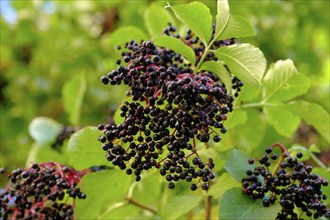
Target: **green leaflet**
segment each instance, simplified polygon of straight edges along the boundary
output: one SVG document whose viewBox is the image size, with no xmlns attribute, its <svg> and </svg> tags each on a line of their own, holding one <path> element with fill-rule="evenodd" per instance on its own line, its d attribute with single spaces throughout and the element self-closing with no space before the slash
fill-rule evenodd
<svg viewBox="0 0 330 220">
<path fill-rule="evenodd" d="M 203 63 L 200 69 L 201 70 L 206 70 L 211 72 L 217 75 L 220 79 L 225 85 L 227 89 L 228 93 L 231 90 L 232 86 L 232 81 L 230 75 L 224 66 L 220 62 L 212 61 L 207 61 Z"/>
<path fill-rule="evenodd" d="M 195 54 L 192 48 L 183 43 L 181 40 L 173 37 L 167 36 L 159 36 L 154 39 L 154 43 L 155 45 L 163 47 L 168 48 L 185 57 L 191 64 L 195 65 L 196 59 Z"/>
<path fill-rule="evenodd" d="M 263 76 L 266 66 L 266 60 L 262 52 L 256 47 L 249 44 L 237 44 L 235 45 L 221 47 L 214 51 L 215 55 L 220 59 L 224 61 L 228 66 L 232 74 L 236 75 L 237 77 L 245 83 L 253 86 L 260 89 L 261 84 L 261 80 Z"/>
<path fill-rule="evenodd" d="M 263 93 L 263 100 L 265 101 L 272 100 L 287 101 L 297 96 L 304 94 L 308 89 L 310 85 L 310 82 L 308 78 L 302 74 L 298 72 L 291 60 L 287 59 L 288 60 L 282 60 L 278 61 L 273 65 L 269 69 L 265 75 L 263 79 L 264 92 Z"/>
<path fill-rule="evenodd" d="M 206 46 L 207 46 L 210 40 L 212 32 L 212 16 L 211 16 L 209 8 L 207 6 L 200 2 L 191 2 L 193 3 L 178 5 L 174 6 L 168 5 L 174 12 L 177 18 L 182 22 L 188 26 L 200 39 L 204 44 Z"/>
<path fill-rule="evenodd" d="M 81 130 L 72 135 L 69 141 L 68 151 L 69 157 L 69 164 L 77 170 L 89 168 L 93 166 L 109 165 L 113 165 L 105 159 L 105 153 L 102 149 L 102 144 L 98 140 L 99 135 L 100 137 L 101 132 L 95 127 L 87 127 Z"/>
<path fill-rule="evenodd" d="M 147 9 L 144 14 L 144 23 L 148 31 L 151 36 L 157 36 L 161 34 L 163 30 L 163 29 L 167 27 L 170 21 L 173 25 L 174 23 L 173 19 L 171 16 L 168 11 L 164 10 L 164 8 L 156 4 L 151 4 L 151 6 L 147 8 Z"/>
</svg>

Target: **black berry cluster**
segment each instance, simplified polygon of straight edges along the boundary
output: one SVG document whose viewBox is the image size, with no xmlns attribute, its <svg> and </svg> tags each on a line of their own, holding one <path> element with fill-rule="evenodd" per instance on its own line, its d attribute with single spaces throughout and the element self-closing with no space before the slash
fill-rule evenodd
<svg viewBox="0 0 330 220">
<path fill-rule="evenodd" d="M 301 159 L 304 153 L 298 152 L 295 158 L 291 156 L 282 144 L 276 144 L 267 148 L 263 157 L 258 160 L 259 165 L 255 166 L 254 170 L 247 170 L 246 172 L 247 176 L 242 179 L 243 193 L 254 199 L 263 199 L 263 205 L 267 207 L 270 205 L 278 202 L 282 208 L 276 219 L 282 220 L 291 219 L 302 219 L 295 212 L 295 208 L 298 208 L 308 216 L 316 219 L 323 216 L 330 218 L 330 211 L 323 201 L 327 199 L 327 197 L 322 191 L 322 187 L 328 186 L 328 181 L 324 178 L 316 174 L 312 173 L 312 166 L 306 165 L 303 162 L 299 162 L 300 157 Z M 273 147 L 277 146 L 280 147 L 282 151 L 281 156 L 273 152 Z M 273 160 L 277 160 L 277 165 L 275 165 L 273 172 L 268 171 Z M 250 159 L 247 163 L 254 164 L 254 160 Z"/>
<path fill-rule="evenodd" d="M 229 95 L 233 91 L 228 91 L 218 77 L 211 72 L 203 71 L 193 73 L 192 64 L 187 62 L 182 56 L 169 49 L 157 46 L 151 41 L 143 41 L 139 43 L 132 40 L 125 45 L 126 52 L 122 52 L 123 61 L 127 64 L 121 65 L 122 60 L 117 60 L 118 68 L 101 77 L 102 83 L 114 85 L 123 83 L 129 87 L 127 94 L 133 100 L 124 102 L 120 109 L 120 115 L 123 119 L 122 124 L 113 124 L 99 125 L 99 130 L 103 130 L 103 135 L 98 140 L 103 143 L 103 149 L 106 153 L 106 159 L 130 174 L 134 173 L 138 182 L 141 178 L 141 172 L 156 167 L 168 182 L 168 188 L 175 188 L 175 181 L 184 180 L 190 182 L 194 179 L 199 179 L 190 185 L 192 190 L 197 190 L 197 183 L 205 190 L 209 189 L 208 181 L 214 178 L 212 170 L 214 166 L 213 159 L 209 158 L 207 162 L 202 161 L 198 154 L 196 144 L 197 140 L 206 143 L 210 141 L 219 142 L 221 138 L 220 134 L 227 133 L 223 123 L 227 118 L 227 113 L 233 110 L 233 96 Z M 201 57 L 206 48 L 189 30 L 184 38 L 173 33 L 177 30 L 171 25 L 163 31 L 168 35 L 179 38 L 194 49 L 197 60 Z M 239 79 L 232 77 L 236 97 L 243 84 Z M 215 48 L 236 42 L 233 40 L 217 42 Z M 207 60 L 218 59 L 211 53 L 207 55 Z"/>
<path fill-rule="evenodd" d="M 5 220 L 6 219 L 74 219 L 74 200 L 77 198 L 82 199 L 86 199 L 86 194 L 83 193 L 77 185 L 83 174 L 72 169 L 53 162 L 38 164 L 32 164 L 31 168 L 21 169 L 17 169 L 8 174 L 4 169 L 0 169 L 0 173 L 7 176 L 9 180 L 6 189 L 0 192 L 0 218 Z M 67 201 L 70 196 L 72 198 L 68 201 L 72 201 L 69 205 Z"/>
</svg>

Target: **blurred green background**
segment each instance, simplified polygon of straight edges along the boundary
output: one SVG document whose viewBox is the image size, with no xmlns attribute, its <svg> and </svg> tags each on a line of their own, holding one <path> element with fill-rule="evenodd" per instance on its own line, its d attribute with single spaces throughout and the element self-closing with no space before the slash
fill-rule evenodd
<svg viewBox="0 0 330 220">
<path fill-rule="evenodd" d="M 0 46 L 0 103 L 1 107 L 0 156 L 0 167 L 6 167 L 10 169 L 24 166 L 28 153 L 31 148 L 33 141 L 28 132 L 28 125 L 34 117 L 41 116 L 49 117 L 65 125 L 70 125 L 68 115 L 63 107 L 62 94 L 62 87 L 67 81 L 80 74 L 84 74 L 87 80 L 87 88 L 84 98 L 79 126 L 94 125 L 105 122 L 125 95 L 125 86 L 111 88 L 99 82 L 100 77 L 115 67 L 115 61 L 118 57 L 112 45 L 109 45 L 109 37 L 114 30 L 125 25 L 133 25 L 145 31 L 143 16 L 146 9 L 150 4 L 155 3 L 165 7 L 167 1 L 138 0 L 124 1 L 117 0 L 101 1 L 1 1 L 0 34 L 1 39 Z M 329 94 L 330 88 L 329 67 L 330 63 L 329 54 L 329 1 L 325 0 L 307 1 L 283 1 L 279 0 L 267 1 L 233 1 L 229 1 L 231 13 L 246 17 L 255 27 L 257 31 L 257 36 L 238 40 L 244 42 L 249 42 L 259 47 L 264 53 L 269 65 L 279 59 L 291 58 L 299 70 L 310 78 L 312 85 L 304 99 L 322 105 L 329 113 Z M 311 127 L 302 124 L 294 137 L 288 140 L 282 137 L 273 129 L 268 129 L 256 144 L 264 145 L 280 139 L 286 144 L 299 143 L 304 145 L 317 144 L 323 152 L 329 154 L 328 145 Z M 212 1 L 201 1 L 210 7 L 213 17 L 216 13 L 216 0 Z M 189 1 L 168 1 L 173 5 Z M 226 136 L 230 137 L 230 131 Z"/>
</svg>

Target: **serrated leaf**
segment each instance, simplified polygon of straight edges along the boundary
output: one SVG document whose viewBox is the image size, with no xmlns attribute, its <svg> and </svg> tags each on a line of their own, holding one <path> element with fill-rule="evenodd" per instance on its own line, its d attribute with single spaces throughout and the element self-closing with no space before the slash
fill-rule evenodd
<svg viewBox="0 0 330 220">
<path fill-rule="evenodd" d="M 163 29 L 167 27 L 169 22 L 174 23 L 172 18 L 168 11 L 164 10 L 164 8 L 156 4 L 151 4 L 146 10 L 144 16 L 144 24 L 148 31 L 151 36 L 157 36 L 162 33 Z"/>
<path fill-rule="evenodd" d="M 217 40 L 233 38 L 239 38 L 253 36 L 257 33 L 256 32 L 254 29 L 254 28 L 247 19 L 241 16 L 235 15 L 231 15 L 227 24 L 223 30 L 223 31 L 219 33 L 219 34 L 216 38 Z"/>
<path fill-rule="evenodd" d="M 279 212 L 281 207 L 279 203 L 274 204 L 269 207 L 263 207 L 261 200 L 253 200 L 247 196 L 243 195 L 241 188 L 234 187 L 230 189 L 225 192 L 220 203 L 219 212 L 219 220 L 238 219 L 251 219 L 258 220 L 256 219 L 269 220 L 274 220 Z"/>
<path fill-rule="evenodd" d="M 79 184 L 81 189 L 87 196 L 86 200 L 76 200 L 75 209 L 75 214 L 77 219 L 98 219 L 99 216 L 103 214 L 106 208 L 118 202 L 123 200 L 131 182 L 131 178 L 123 173 L 116 170 L 107 170 L 93 173 L 90 173 L 83 177 Z"/>
<path fill-rule="evenodd" d="M 136 42 L 140 42 L 140 40 L 147 40 L 148 38 L 148 36 L 140 29 L 134 26 L 124 26 L 126 27 L 121 27 L 116 30 L 110 34 L 110 35 L 106 41 L 114 48 L 118 46 L 118 45 L 122 45 L 131 40 L 135 40 Z"/>
<path fill-rule="evenodd" d="M 111 163 L 107 162 L 105 158 L 105 153 L 102 149 L 101 144 L 98 140 L 101 133 L 96 127 L 87 127 L 80 130 L 74 134 L 72 136 L 69 141 L 68 151 L 69 157 L 69 164 L 73 167 L 78 170 L 89 168 L 93 166 L 99 166 L 104 165 L 111 166 Z"/>
<path fill-rule="evenodd" d="M 215 38 L 216 40 L 233 38 L 233 37 L 237 38 L 242 37 L 254 36 L 256 33 L 253 27 L 249 22 L 248 20 L 241 16 L 231 15 L 230 16 L 228 1 L 226 0 L 221 0 L 217 1 L 217 6 L 216 25 Z"/>
<path fill-rule="evenodd" d="M 221 153 L 221 157 L 226 161 L 226 165 L 225 167 L 226 171 L 232 175 L 236 181 L 241 182 L 242 178 L 246 175 L 245 172 L 249 169 L 253 170 L 254 165 L 249 165 L 247 161 L 250 157 L 244 152 L 239 150 L 233 149 L 229 150 Z"/>
<path fill-rule="evenodd" d="M 263 82 L 264 88 L 263 99 L 264 101 L 273 100 L 287 101 L 297 96 L 304 94 L 308 89 L 310 85 L 310 82 L 308 78 L 302 74 L 298 72 L 291 60 L 287 59 L 288 60 L 282 60 L 278 61 L 273 65 L 270 68 L 265 75 Z"/>
<path fill-rule="evenodd" d="M 173 198 L 174 199 L 170 201 L 166 204 L 165 204 L 160 213 L 160 217 L 166 219 L 177 219 L 178 217 L 194 208 L 202 200 L 202 196 L 192 195 L 186 195 L 182 196 L 177 196 Z"/>
<path fill-rule="evenodd" d="M 154 43 L 155 45 L 163 47 L 168 48 L 185 57 L 191 64 L 195 65 L 196 59 L 195 54 L 192 48 L 183 43 L 182 41 L 176 38 L 168 36 L 159 36 L 154 39 Z"/>
<path fill-rule="evenodd" d="M 214 51 L 215 55 L 220 59 L 224 61 L 228 66 L 231 72 L 232 73 L 245 83 L 253 86 L 259 88 L 261 85 L 261 80 L 265 70 L 266 66 L 266 60 L 262 52 L 258 48 L 253 46 L 249 44 L 238 44 L 234 45 L 222 47 Z"/>
<path fill-rule="evenodd" d="M 235 187 L 239 187 L 241 184 L 236 181 L 231 175 L 227 173 L 223 173 L 220 177 L 216 179 L 216 181 L 210 188 L 207 193 L 207 195 L 211 196 L 215 199 L 218 199 L 222 197 L 225 192 L 226 191 L 231 188 Z"/>
<path fill-rule="evenodd" d="M 225 84 L 227 91 L 230 91 L 232 87 L 232 82 L 231 77 L 229 73 L 225 67 L 220 62 L 212 61 L 207 61 L 203 63 L 200 69 L 201 70 L 206 70 L 215 74 L 219 77 L 221 81 Z"/>
<path fill-rule="evenodd" d="M 236 126 L 241 124 L 245 124 L 247 120 L 247 113 L 245 111 L 241 110 L 234 110 L 234 111 L 229 113 L 228 115 L 228 119 L 224 122 L 224 127 L 225 125 L 226 129 L 230 129 L 236 127 Z"/>
<path fill-rule="evenodd" d="M 306 123 L 312 126 L 329 142 L 330 142 L 330 117 L 328 112 L 321 106 L 315 103 L 312 103 L 299 100 L 301 101 L 298 101 L 292 102 L 286 105 L 285 107 L 293 113 L 300 116 Z"/>
<path fill-rule="evenodd" d="M 37 117 L 33 119 L 29 125 L 29 133 L 30 135 L 35 141 L 39 146 L 45 146 L 50 143 L 54 141 L 63 128 L 63 127 L 64 126 L 57 122 L 52 119 L 45 117 Z"/>
<path fill-rule="evenodd" d="M 286 137 L 289 137 L 293 135 L 293 134 L 297 129 L 300 123 L 300 117 L 294 114 L 284 108 L 279 106 L 274 107 L 268 106 L 263 107 L 263 111 L 268 121 L 275 129 L 278 133 Z"/>
<path fill-rule="evenodd" d="M 217 8 L 216 23 L 215 38 L 218 39 L 221 34 L 225 29 L 228 24 L 230 17 L 230 12 L 229 5 L 227 0 L 218 0 L 217 3 Z"/>
<path fill-rule="evenodd" d="M 62 89 L 63 105 L 64 109 L 69 116 L 69 120 L 72 125 L 78 125 L 80 121 L 80 115 L 84 94 L 85 94 L 87 85 L 86 80 L 84 74 L 80 74 L 75 76 L 65 83 Z"/>
<path fill-rule="evenodd" d="M 207 6 L 200 2 L 192 2 L 192 3 L 173 6 L 170 6 L 178 19 L 185 24 L 195 33 L 204 44 L 205 45 L 207 45 L 211 37 L 212 31 L 212 17 L 210 13 L 210 9 Z"/>
</svg>

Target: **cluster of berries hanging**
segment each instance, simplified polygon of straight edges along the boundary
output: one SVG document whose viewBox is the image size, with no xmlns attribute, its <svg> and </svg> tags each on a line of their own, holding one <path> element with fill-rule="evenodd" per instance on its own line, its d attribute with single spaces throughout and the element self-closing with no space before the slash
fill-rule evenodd
<svg viewBox="0 0 330 220">
<path fill-rule="evenodd" d="M 187 62 L 182 56 L 167 48 L 158 47 L 151 41 L 143 41 L 139 43 L 132 40 L 125 45 L 125 50 L 122 54 L 125 65 L 120 65 L 122 60 L 117 60 L 118 68 L 101 77 L 101 81 L 105 84 L 118 85 L 122 83 L 129 86 L 128 95 L 132 100 L 124 102 L 120 109 L 120 115 L 123 119 L 122 123 L 114 125 L 114 124 L 99 125 L 99 130 L 103 130 L 103 135 L 99 139 L 103 146 L 108 161 L 126 171 L 129 175 L 134 173 L 138 182 L 141 178 L 141 172 L 156 167 L 168 182 L 168 187 L 173 189 L 177 180 L 185 180 L 189 182 L 197 178 L 191 186 L 191 190 L 196 190 L 199 184 L 205 191 L 209 188 L 208 181 L 214 178 L 212 170 L 214 166 L 213 159 L 209 158 L 206 162 L 202 161 L 198 154 L 196 144 L 198 140 L 205 143 L 210 141 L 219 142 L 221 138 L 220 134 L 227 133 L 223 123 L 227 118 L 227 113 L 233 110 L 233 96 L 229 95 L 233 92 L 237 96 L 243 83 L 235 77 L 232 78 L 233 87 L 235 91 L 228 91 L 218 77 L 211 72 L 200 71 L 195 74 L 191 63 Z M 194 50 L 198 63 L 206 48 L 189 29 L 185 37 L 175 34 L 176 28 L 170 25 L 163 33 L 180 39 Z M 215 41 L 213 48 L 234 44 L 235 40 Z M 208 53 L 205 60 L 217 60 L 213 53 Z"/>
<path fill-rule="evenodd" d="M 55 162 L 47 162 L 49 163 L 37 164 L 32 164 L 31 168 L 21 169 L 17 169 L 8 174 L 4 169 L 0 169 L 1 176 L 7 174 L 9 180 L 6 189 L 0 192 L 0 218 L 4 220 L 7 219 L 74 219 L 74 200 L 77 198 L 82 199 L 86 199 L 86 194 L 83 193 L 77 185 L 84 174 L 84 172 L 78 172 L 70 168 L 61 165 Z"/>
<path fill-rule="evenodd" d="M 272 146 L 267 148 L 263 157 L 259 158 L 259 165 L 255 166 L 254 170 L 247 170 L 246 172 L 247 176 L 242 179 L 243 193 L 254 199 L 263 199 L 263 204 L 266 208 L 271 204 L 277 203 L 278 201 L 282 208 L 276 219 L 282 220 L 291 219 L 301 219 L 295 212 L 295 208 L 299 208 L 303 212 L 305 212 L 308 217 L 312 217 L 316 219 L 323 216 L 330 218 L 330 210 L 323 201 L 327 199 L 327 197 L 320 188 L 328 186 L 328 181 L 324 178 L 316 174 L 312 173 L 312 166 L 306 166 L 303 162 L 299 162 L 299 159 L 303 157 L 303 153 L 299 152 L 297 153 L 296 158 L 291 157 L 286 148 L 280 144 L 275 144 Z M 273 174 L 268 170 L 273 160 L 278 160 L 277 164 L 274 168 Z M 282 151 L 281 155 L 274 153 L 272 148 L 277 146 L 280 147 Z M 254 160 L 249 159 L 248 164 L 254 164 Z"/>
</svg>

